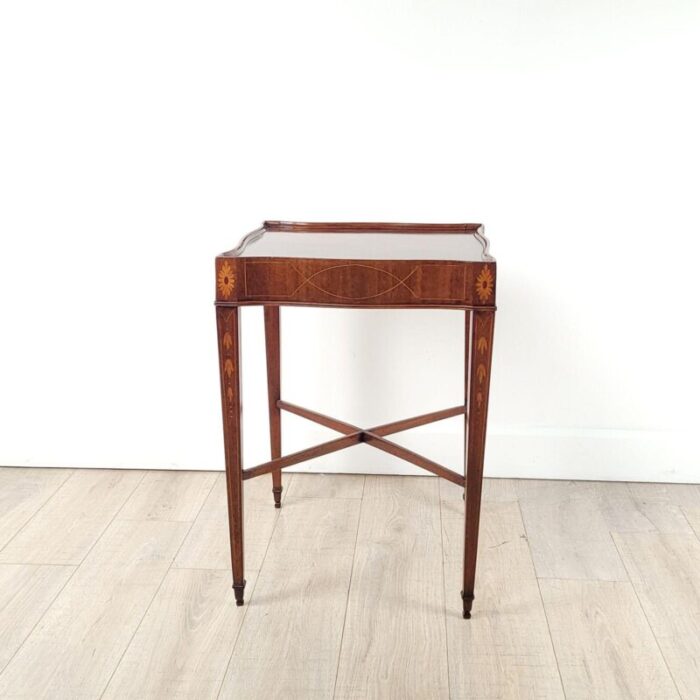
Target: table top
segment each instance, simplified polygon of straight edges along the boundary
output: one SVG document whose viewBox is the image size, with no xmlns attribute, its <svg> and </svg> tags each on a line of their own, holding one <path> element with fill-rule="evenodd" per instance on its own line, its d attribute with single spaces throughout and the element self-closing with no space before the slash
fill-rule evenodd
<svg viewBox="0 0 700 700">
<path fill-rule="evenodd" d="M 481 224 L 324 223 L 265 221 L 263 225 L 243 238 L 237 247 L 216 257 L 216 303 L 229 305 L 262 304 L 405 308 L 412 307 L 495 308 L 496 264 L 488 249 L 489 245 Z"/>
<path fill-rule="evenodd" d="M 433 260 L 475 262 L 491 262 L 495 259 L 488 252 L 488 243 L 481 224 L 393 224 L 371 223 L 311 223 L 266 221 L 263 226 L 244 237 L 236 248 L 223 254 L 223 257 L 256 258 L 260 257 L 285 258 L 364 260 Z"/>
</svg>

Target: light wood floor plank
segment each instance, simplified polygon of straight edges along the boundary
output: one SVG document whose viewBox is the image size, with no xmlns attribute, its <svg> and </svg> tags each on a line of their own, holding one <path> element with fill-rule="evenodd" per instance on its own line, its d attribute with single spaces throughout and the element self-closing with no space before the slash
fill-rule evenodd
<svg viewBox="0 0 700 700">
<path fill-rule="evenodd" d="M 285 474 L 284 508 L 274 510 L 269 477 L 246 481 L 246 606 L 237 609 L 231 590 L 225 483 L 223 473 L 66 470 L 0 468 L 0 571 L 0 698 L 98 698 L 109 682 L 107 697 L 214 697 L 223 681 L 220 697 L 323 698 L 353 698 L 453 698 L 559 698 L 562 690 L 533 565 L 534 558 L 568 698 L 666 697 L 700 698 L 700 485 L 546 481 L 486 479 L 473 619 L 461 619 L 463 511 L 462 488 L 431 477 Z"/>
<path fill-rule="evenodd" d="M 0 554 L 0 562 L 14 563 L 57 564 L 78 565 L 143 478 L 143 472 L 128 470 L 89 470 L 76 470 L 57 491 L 44 506 L 5 547 Z"/>
<path fill-rule="evenodd" d="M 357 499 L 288 499 L 280 511 L 278 522 L 252 596 L 247 597 L 247 611 L 221 691 L 221 698 L 311 699 L 332 697 L 352 563 L 360 505 Z"/>
<path fill-rule="evenodd" d="M 338 479 L 339 474 L 322 474 L 296 473 L 289 489 L 289 498 L 362 498 L 365 475 L 342 475 L 344 478 Z"/>
<path fill-rule="evenodd" d="M 485 502 L 511 502 L 517 500 L 517 479 L 493 478 L 487 478 L 483 480 L 482 499 Z M 447 484 L 454 485 L 449 482 L 443 482 Z"/>
<path fill-rule="evenodd" d="M 74 566 L 51 566 L 15 564 L 0 564 L 0 673 L 7 664 L 75 570 Z"/>
<path fill-rule="evenodd" d="M 231 569 L 225 473 L 217 475 L 214 485 L 176 559 L 174 567 L 181 568 Z M 259 570 L 280 510 L 275 508 L 271 488 L 271 480 L 269 475 L 244 481 L 244 517 L 245 563 L 246 571 L 255 571 Z M 283 488 L 282 504 L 287 497 L 287 489 Z M 283 485 L 287 485 L 291 479 L 285 474 Z"/>
<path fill-rule="evenodd" d="M 630 488 L 630 484 L 619 482 L 597 482 L 601 510 L 610 530 L 616 532 L 658 532 L 682 534 L 693 534 L 690 526 L 679 505 L 668 500 L 644 498 L 644 490 Z"/>
<path fill-rule="evenodd" d="M 628 487 L 633 496 L 642 503 L 649 504 L 672 504 L 689 508 L 700 507 L 700 484 L 672 484 L 650 483 L 629 483 Z"/>
<path fill-rule="evenodd" d="M 695 535 L 700 539 L 700 507 L 692 508 L 685 507 L 681 509 L 693 530 Z"/>
<path fill-rule="evenodd" d="M 35 469 L 0 467 L 0 551 L 8 542 L 30 519 L 72 474 L 73 470 L 59 469 Z"/>
<path fill-rule="evenodd" d="M 610 700 L 633 698 L 677 698 L 678 694 L 670 674 L 631 584 L 626 582 L 585 581 L 542 579 L 540 583 L 546 611 L 567 698 L 585 700 L 591 699 Z"/>
<path fill-rule="evenodd" d="M 517 483 L 522 513 L 537 575 L 546 578 L 605 580 L 627 580 L 627 574 L 610 535 L 609 527 L 601 507 L 597 482 L 545 481 L 535 482 L 523 480 Z"/>
<path fill-rule="evenodd" d="M 149 471 L 117 517 L 123 520 L 131 519 L 140 520 L 165 520 L 189 522 L 194 520 L 210 492 L 216 477 L 215 472 L 159 471 Z"/>
<path fill-rule="evenodd" d="M 462 587 L 464 518 L 452 516 L 443 517 L 446 617 L 451 699 L 563 698 L 562 688 L 533 565 L 517 502 L 484 502 L 482 508 L 474 607 L 470 621 L 462 619 L 460 591 Z"/>
<path fill-rule="evenodd" d="M 614 534 L 614 537 L 642 606 L 680 693 L 683 698 L 700 698 L 700 541 L 694 536 L 647 533 Z"/>
<path fill-rule="evenodd" d="M 677 507 L 688 522 L 694 533 L 700 537 L 700 484 L 668 484 L 632 483 L 627 486 L 642 508 L 656 512 L 661 511 L 666 513 L 670 507 Z M 659 528 L 660 532 L 675 532 L 667 528 L 663 529 Z"/>
<path fill-rule="evenodd" d="M 164 581 L 103 696 L 104 700 L 118 700 L 125 698 L 137 700 L 160 699 L 216 698 L 228 664 L 246 609 L 236 606 L 229 571 L 181 570 L 171 569 Z M 250 598 L 255 582 L 254 574 L 248 573 L 246 592 Z"/>
<path fill-rule="evenodd" d="M 0 697 L 25 698 L 96 698 L 101 694 L 149 605 L 189 527 L 187 523 L 148 521 L 114 521 L 94 547 L 0 676 Z"/>
<path fill-rule="evenodd" d="M 442 565 L 438 482 L 436 478 L 412 477 L 367 477 L 366 481 L 337 679 L 335 698 L 448 698 L 445 625 L 443 617 L 444 593 L 441 579 Z"/>
</svg>

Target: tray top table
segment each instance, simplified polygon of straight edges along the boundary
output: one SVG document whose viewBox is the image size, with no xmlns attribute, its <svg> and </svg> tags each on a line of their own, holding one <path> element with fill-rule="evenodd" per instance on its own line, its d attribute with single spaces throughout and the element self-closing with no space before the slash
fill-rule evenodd
<svg viewBox="0 0 700 700">
<path fill-rule="evenodd" d="M 396 456 L 465 488 L 465 515 L 463 617 L 470 618 L 473 600 L 495 308 L 496 266 L 481 224 L 331 223 L 266 221 L 262 226 L 244 237 L 237 247 L 216 257 L 216 305 L 233 586 L 238 606 L 244 603 L 243 480 L 272 473 L 274 506 L 281 507 L 281 470 L 294 464 L 355 445 L 361 442 Z M 465 356 L 464 401 L 462 405 L 365 429 L 287 402 L 281 399 L 280 362 L 280 307 L 287 305 L 326 306 L 362 308 L 449 308 L 465 312 Z M 240 305 L 264 306 L 271 447 L 271 461 L 246 469 L 242 467 L 241 418 Z M 388 435 L 457 415 L 465 415 L 465 474 L 446 468 L 387 439 Z M 341 437 L 282 457 L 281 446 L 281 410 L 288 411 L 337 431 Z"/>
</svg>

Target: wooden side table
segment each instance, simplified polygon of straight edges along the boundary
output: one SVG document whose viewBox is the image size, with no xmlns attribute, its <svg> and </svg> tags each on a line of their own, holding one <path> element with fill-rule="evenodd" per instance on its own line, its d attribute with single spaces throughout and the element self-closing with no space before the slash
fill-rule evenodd
<svg viewBox="0 0 700 700">
<path fill-rule="evenodd" d="M 495 309 L 496 262 L 488 253 L 488 244 L 480 224 L 318 223 L 266 221 L 262 227 L 247 235 L 235 249 L 216 257 L 216 306 L 233 585 L 237 606 L 244 602 L 243 480 L 271 473 L 275 508 L 281 507 L 281 470 L 297 463 L 355 445 L 362 442 L 403 459 L 465 488 L 465 536 L 464 545 L 463 616 L 469 619 L 474 598 L 474 588 Z M 465 385 L 463 405 L 365 429 L 284 401 L 280 393 L 280 307 L 286 305 L 367 308 L 448 308 L 465 313 Z M 251 468 L 242 467 L 240 325 L 239 306 L 264 305 L 271 449 L 271 460 Z M 387 439 L 390 434 L 458 415 L 465 416 L 465 477 Z M 282 409 L 338 431 L 341 437 L 288 455 L 281 456 L 281 413 Z"/>
</svg>

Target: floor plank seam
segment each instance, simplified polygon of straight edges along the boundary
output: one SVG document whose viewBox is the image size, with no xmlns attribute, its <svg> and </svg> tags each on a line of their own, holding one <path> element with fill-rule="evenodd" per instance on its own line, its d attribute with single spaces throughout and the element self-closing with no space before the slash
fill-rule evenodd
<svg viewBox="0 0 700 700">
<path fill-rule="evenodd" d="M 14 658 L 19 652 L 49 610 L 51 608 L 58 597 L 68 584 L 75 574 L 78 568 L 76 565 L 72 565 L 74 570 L 65 582 L 51 599 L 47 607 L 37 621 L 32 627 L 24 638 L 21 643 L 6 663 L 0 670 L 0 678 L 3 673 L 9 666 Z"/>
<path fill-rule="evenodd" d="M 540 584 L 540 580 L 535 569 L 534 560 L 531 548 L 529 535 L 527 529 L 520 502 L 518 498 L 518 509 L 523 528 L 526 538 L 530 560 L 535 580 L 537 584 L 538 591 L 549 638 L 559 677 L 563 697 L 566 699 L 567 697 L 560 666 L 559 659 L 552 635 L 550 624 Z"/>
<path fill-rule="evenodd" d="M 72 563 L 62 563 L 42 562 L 30 561 L 32 562 L 12 561 L 2 561 L 0 565 L 5 566 L 5 565 L 12 566 L 25 566 L 48 567 L 56 567 L 77 568 L 80 564 Z"/>
<path fill-rule="evenodd" d="M 108 527 L 114 522 L 119 519 L 119 515 L 136 491 L 141 485 L 149 472 L 145 469 L 140 480 L 139 479 L 132 490 L 119 508 L 110 522 L 107 527 Z M 100 537 L 104 534 L 104 530 L 100 536 Z"/>
<path fill-rule="evenodd" d="M 218 700 L 221 694 L 235 650 L 237 644 L 243 629 L 249 606 L 254 596 L 255 587 L 263 569 L 270 545 L 279 521 L 281 513 L 278 512 L 263 555 L 254 583 L 248 595 L 248 600 L 247 604 L 243 606 L 243 616 L 231 648 L 231 652 L 227 662 L 215 697 Z M 290 483 L 283 489 L 281 499 L 281 504 L 283 508 L 293 478 L 293 474 L 289 474 L 289 479 Z"/>
<path fill-rule="evenodd" d="M 337 689 L 337 683 L 342 655 L 342 651 L 349 601 L 353 575 L 355 567 L 355 561 L 357 549 L 357 545 L 362 515 L 362 508 L 364 501 L 364 497 L 367 475 L 365 475 L 363 480 L 362 495 L 360 499 L 360 505 L 357 522 L 356 535 L 353 550 L 353 555 L 351 569 L 348 584 L 346 599 L 346 605 L 341 632 L 340 641 L 338 647 L 338 654 L 332 698 L 335 698 Z"/>
<path fill-rule="evenodd" d="M 200 571 L 204 572 L 211 571 L 219 571 L 230 572 L 230 567 L 205 567 L 179 566 L 175 566 L 174 564 L 170 566 L 169 570 L 176 571 Z M 254 568 L 250 570 L 255 571 Z"/>
<path fill-rule="evenodd" d="M 691 530 L 694 534 L 696 538 L 700 541 L 700 531 L 696 530 L 695 528 L 688 518 L 686 511 L 686 506 L 678 506 L 682 514 L 684 519 L 688 524 Z"/>
<path fill-rule="evenodd" d="M 653 522 L 644 512 L 642 508 L 643 500 L 636 497 L 631 488 L 629 482 L 623 482 L 627 493 L 633 505 L 636 510 L 646 521 L 654 530 L 658 529 Z"/>
<path fill-rule="evenodd" d="M 322 496 L 324 495 L 316 496 L 299 496 L 295 495 L 294 498 L 300 500 L 309 500 L 328 499 L 329 496 Z M 338 500 L 361 500 L 361 497 L 347 496 L 331 496 L 329 497 Z"/>
<path fill-rule="evenodd" d="M 637 600 L 645 620 L 651 632 L 662 659 L 676 690 L 679 698 L 683 697 L 678 686 L 662 648 L 658 641 L 655 631 L 648 618 L 647 613 L 640 598 L 633 580 L 629 573 L 629 571 L 612 532 L 610 532 L 611 538 L 626 571 L 628 576 L 629 582 Z"/>
<path fill-rule="evenodd" d="M 10 537 L 0 549 L 0 553 L 22 532 L 37 515 L 58 493 L 65 485 L 77 472 L 77 470 L 72 470 L 50 495 L 48 495 L 46 499 L 18 530 Z"/>
<path fill-rule="evenodd" d="M 441 552 L 441 559 L 442 565 L 441 569 L 442 575 L 443 605 L 443 616 L 445 635 L 445 647 L 447 670 L 447 676 L 448 698 L 452 698 L 450 675 L 449 650 L 448 628 L 447 621 L 447 606 L 445 564 L 445 553 L 444 534 L 442 504 L 442 480 L 438 479 L 438 502 L 440 518 Z"/>
<path fill-rule="evenodd" d="M 19 646 L 0 672 L 1 676 L 24 646 L 27 641 L 52 607 L 56 600 L 73 578 L 80 567 L 100 540 L 106 531 L 116 519 L 118 513 L 141 483 L 146 475 L 145 471 L 140 480 L 135 484 L 134 488 L 125 499 L 124 502 L 107 525 L 93 543 L 88 549 L 78 565 L 74 565 L 74 570 L 58 591 L 37 621 L 32 627 Z M 63 482 L 60 488 L 78 471 L 74 470 L 73 474 Z M 61 489 L 57 489 L 54 495 L 60 490 Z"/>
<path fill-rule="evenodd" d="M 617 579 L 595 578 L 597 579 L 589 578 L 574 578 L 558 576 L 553 576 L 549 575 L 545 576 L 535 576 L 538 580 L 545 581 L 567 581 L 578 582 L 601 583 L 630 583 L 627 579 L 623 580 Z M 649 533 L 640 533 L 643 534 L 651 534 Z M 628 533 L 632 535 L 636 533 Z"/>
<path fill-rule="evenodd" d="M 151 522 L 174 523 L 182 523 L 180 524 L 195 523 L 197 516 L 198 518 L 199 510 L 197 514 L 193 519 L 180 519 L 182 520 L 165 518 L 153 517 L 141 518 L 135 517 L 117 518 L 118 521 L 127 523 L 132 522 L 142 522 L 146 521 Z"/>
<path fill-rule="evenodd" d="M 180 551 L 186 540 L 204 506 L 204 505 L 216 482 L 215 478 L 210 489 L 200 506 L 194 519 L 190 522 L 190 526 L 180 542 L 180 544 L 154 593 L 145 609 L 128 642 L 125 646 L 111 673 L 108 678 L 98 698 L 102 698 L 107 690 L 115 674 L 132 643 L 155 599 L 162 588 L 164 582 L 172 568 L 172 565 Z M 126 522 L 130 519 L 124 519 L 120 522 Z M 178 523 L 184 521 L 174 521 Z"/>
</svg>

